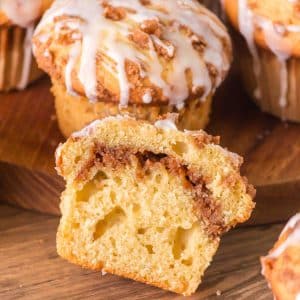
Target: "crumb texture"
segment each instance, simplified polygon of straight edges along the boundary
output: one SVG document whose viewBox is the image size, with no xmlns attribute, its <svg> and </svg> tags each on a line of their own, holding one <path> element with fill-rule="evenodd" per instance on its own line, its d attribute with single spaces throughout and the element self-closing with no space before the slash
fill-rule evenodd
<svg viewBox="0 0 300 300">
<path fill-rule="evenodd" d="M 246 220 L 250 215 L 253 207 L 252 196 L 245 180 L 239 175 L 240 159 L 236 156 L 217 145 L 218 140 L 202 132 L 182 132 L 175 129 L 163 129 L 142 121 L 121 117 L 112 117 L 94 123 L 82 131 L 75 134 L 57 151 L 57 166 L 59 173 L 63 175 L 67 183 L 61 202 L 62 217 L 57 236 L 57 252 L 63 257 L 86 268 L 99 269 L 154 285 L 172 291 L 186 295 L 192 294 L 197 288 L 205 271 L 218 247 L 221 233 L 238 223 Z M 209 161 L 210 172 L 204 163 Z M 221 179 L 230 176 L 230 182 Z"/>
<path fill-rule="evenodd" d="M 169 174 L 161 163 L 144 175 L 142 180 L 136 179 L 137 165 L 131 165 L 115 172 L 105 168 L 80 190 L 66 191 L 64 201 L 68 202 L 72 201 L 72 213 L 63 224 L 60 239 L 68 242 L 69 252 L 62 255 L 72 256 L 79 263 L 83 263 L 94 269 L 102 268 L 106 270 L 130 276 L 146 282 L 155 283 L 165 288 L 183 293 L 189 294 L 197 288 L 202 274 L 209 264 L 210 259 L 217 249 L 218 241 L 214 239 L 205 232 L 205 225 L 199 221 L 193 211 L 193 195 L 181 185 L 183 178 L 178 178 Z M 71 234 L 70 238 L 63 233 Z M 61 249 L 62 253 L 68 249 Z"/>
</svg>

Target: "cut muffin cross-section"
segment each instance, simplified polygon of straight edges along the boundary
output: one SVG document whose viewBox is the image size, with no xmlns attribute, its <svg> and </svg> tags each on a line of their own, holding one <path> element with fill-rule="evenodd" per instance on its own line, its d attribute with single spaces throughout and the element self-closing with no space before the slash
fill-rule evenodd
<svg viewBox="0 0 300 300">
<path fill-rule="evenodd" d="M 62 257 L 72 262 L 91 269 L 99 269 L 157 286 L 174 292 L 190 295 L 197 289 L 203 275 L 218 247 L 221 234 L 237 224 L 248 220 L 254 206 L 252 199 L 255 191 L 240 174 L 241 158 L 217 145 L 218 139 L 207 135 L 204 131 L 190 132 L 179 131 L 170 120 L 161 120 L 152 125 L 146 122 L 124 117 L 111 117 L 93 123 L 82 131 L 71 136 L 66 143 L 58 148 L 56 157 L 57 171 L 66 179 L 66 189 L 63 193 L 61 205 L 62 216 L 57 235 L 57 250 Z"/>
</svg>

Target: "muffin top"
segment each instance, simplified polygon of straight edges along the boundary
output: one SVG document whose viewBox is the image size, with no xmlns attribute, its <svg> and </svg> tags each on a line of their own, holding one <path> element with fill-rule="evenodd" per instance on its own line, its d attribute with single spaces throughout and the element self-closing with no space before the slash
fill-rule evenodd
<svg viewBox="0 0 300 300">
<path fill-rule="evenodd" d="M 26 28 L 33 24 L 37 20 L 41 17 L 44 12 L 51 4 L 53 0 L 0 0 L 0 25 L 11 26 L 15 25 Z"/>
<path fill-rule="evenodd" d="M 253 35 L 253 40 L 260 46 L 270 50 L 282 58 L 286 58 L 290 56 L 300 56 L 300 1 L 296 0 L 223 0 L 225 10 L 232 24 L 242 33 L 249 43 Z"/>
<path fill-rule="evenodd" d="M 34 52 L 40 67 L 49 73 L 55 83 L 63 84 L 68 92 L 86 97 L 92 101 L 106 101 L 119 102 L 121 106 L 126 106 L 130 103 L 143 104 L 155 104 L 168 103 L 182 108 L 186 100 L 199 98 L 203 100 L 217 88 L 225 76 L 230 66 L 231 58 L 231 43 L 226 29 L 216 17 L 195 0 L 126 0 L 91 0 L 87 1 L 71 0 L 54 1 L 52 8 L 45 15 L 37 28 L 33 39 L 34 45 Z"/>
</svg>

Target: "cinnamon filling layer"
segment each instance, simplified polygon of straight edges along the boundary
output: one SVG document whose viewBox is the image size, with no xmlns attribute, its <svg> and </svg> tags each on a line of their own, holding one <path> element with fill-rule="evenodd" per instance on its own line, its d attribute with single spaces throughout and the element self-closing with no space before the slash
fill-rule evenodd
<svg viewBox="0 0 300 300">
<path fill-rule="evenodd" d="M 163 153 L 157 154 L 147 151 L 142 152 L 131 148 L 121 147 L 110 148 L 101 144 L 96 144 L 93 153 L 93 157 L 82 169 L 77 176 L 77 179 L 84 179 L 87 175 L 89 171 L 93 166 L 102 167 L 107 167 L 115 169 L 131 164 L 133 158 L 137 159 L 139 166 L 137 174 L 137 178 L 143 178 L 158 163 L 162 164 L 168 172 L 174 176 L 178 176 L 182 178 L 186 189 L 188 189 L 192 191 L 194 199 L 194 210 L 199 219 L 203 220 L 209 233 L 213 236 L 218 236 L 227 230 L 223 220 L 221 207 L 212 197 L 211 192 L 207 189 L 205 181 L 199 173 L 190 170 L 178 160 Z"/>
</svg>

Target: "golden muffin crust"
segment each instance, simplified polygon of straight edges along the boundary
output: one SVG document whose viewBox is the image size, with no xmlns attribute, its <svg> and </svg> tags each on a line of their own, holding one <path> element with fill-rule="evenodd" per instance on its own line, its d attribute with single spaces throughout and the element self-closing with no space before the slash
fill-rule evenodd
<svg viewBox="0 0 300 300">
<path fill-rule="evenodd" d="M 266 278 L 273 292 L 275 298 L 279 300 L 283 299 L 286 300 L 297 300 L 300 296 L 300 213 L 297 213 L 288 223 L 282 232 L 278 240 L 273 248 L 266 257 L 261 257 L 262 267 L 262 273 Z"/>
<path fill-rule="evenodd" d="M 23 27 L 27 27 L 32 24 L 40 18 L 43 14 L 52 4 L 53 0 L 0 0 L 0 26 L 15 26 L 15 25 Z"/>
<path fill-rule="evenodd" d="M 122 106 L 135 103 L 141 104 L 160 103 L 175 105 L 182 107 L 185 100 L 199 98 L 203 100 L 216 89 L 225 76 L 229 68 L 231 60 L 231 42 L 226 30 L 220 21 L 210 12 L 194 0 L 182 1 L 167 0 L 163 2 L 156 0 L 143 1 L 139 0 L 134 0 L 123 2 L 119 0 L 93 1 L 84 4 L 74 1 L 56 1 L 52 7 L 45 15 L 38 27 L 33 38 L 34 46 L 34 52 L 40 67 L 48 73 L 55 80 L 66 86 L 69 93 L 75 93 L 94 101 L 118 102 Z"/>
<path fill-rule="evenodd" d="M 81 129 L 93 121 L 98 119 L 102 119 L 109 116 L 124 115 L 129 115 L 133 116 L 137 119 L 146 120 L 152 123 L 154 123 L 163 116 L 169 113 L 178 113 L 178 119 L 176 123 L 177 127 L 181 129 L 194 130 L 205 128 L 209 120 L 211 108 L 212 96 L 209 96 L 205 102 L 202 102 L 197 99 L 188 101 L 183 109 L 177 111 L 176 107 L 161 104 L 155 105 L 136 104 L 120 109 L 118 103 L 110 102 L 104 102 L 90 103 L 86 98 L 75 96 L 68 94 L 64 86 L 54 82 L 51 90 L 55 99 L 55 105 L 58 124 L 61 131 L 65 137 L 69 137 L 72 133 Z"/>
<path fill-rule="evenodd" d="M 276 0 L 263 1 L 257 0 L 223 0 L 225 11 L 234 27 L 244 35 L 248 35 L 249 39 L 253 29 L 254 33 L 254 41 L 260 46 L 282 55 L 291 56 L 300 56 L 300 2 L 296 1 Z"/>
</svg>

